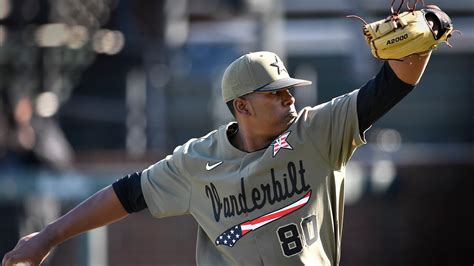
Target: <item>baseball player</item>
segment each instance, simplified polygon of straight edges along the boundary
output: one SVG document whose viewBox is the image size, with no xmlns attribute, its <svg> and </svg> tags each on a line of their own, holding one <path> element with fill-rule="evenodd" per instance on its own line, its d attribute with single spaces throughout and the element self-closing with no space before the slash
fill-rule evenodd
<svg viewBox="0 0 474 266">
<path fill-rule="evenodd" d="M 339 265 L 344 206 L 344 187 L 345 167 L 356 148 L 364 143 L 364 132 L 377 120 L 413 89 L 420 79 L 431 54 L 430 48 L 420 55 L 412 55 L 384 62 L 378 74 L 361 88 L 314 107 L 307 107 L 297 112 L 289 89 L 309 85 L 310 81 L 292 78 L 279 57 L 275 53 L 263 51 L 245 54 L 230 64 L 224 74 L 222 82 L 222 96 L 236 120 L 200 138 L 192 139 L 175 149 L 171 155 L 142 171 L 126 176 L 100 191 L 43 230 L 20 239 L 18 245 L 3 258 L 2 265 L 9 266 L 20 261 L 38 265 L 45 259 L 51 248 L 84 231 L 105 225 L 146 208 L 157 218 L 176 215 L 191 214 L 198 223 L 197 246 L 197 265 Z"/>
</svg>

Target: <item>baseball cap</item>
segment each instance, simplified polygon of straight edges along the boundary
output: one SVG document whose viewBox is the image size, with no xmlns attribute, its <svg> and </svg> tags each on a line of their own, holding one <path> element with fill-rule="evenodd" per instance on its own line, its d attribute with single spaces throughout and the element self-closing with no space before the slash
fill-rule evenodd
<svg viewBox="0 0 474 266">
<path fill-rule="evenodd" d="M 257 91 L 262 92 L 279 90 L 284 88 L 307 85 L 311 85 L 311 81 L 299 79 L 291 78 L 288 73 L 281 59 L 274 53 L 266 51 L 260 51 L 243 55 L 230 64 L 225 71 L 223 77 L 221 86 L 223 99 L 226 102 L 249 93 Z"/>
</svg>

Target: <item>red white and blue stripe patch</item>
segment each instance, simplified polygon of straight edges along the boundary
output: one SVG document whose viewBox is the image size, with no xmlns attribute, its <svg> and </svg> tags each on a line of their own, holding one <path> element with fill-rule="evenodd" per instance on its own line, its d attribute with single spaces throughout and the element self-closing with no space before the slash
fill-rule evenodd
<svg viewBox="0 0 474 266">
<path fill-rule="evenodd" d="M 286 206 L 275 211 L 261 216 L 254 219 L 234 226 L 230 228 L 217 237 L 215 241 L 216 245 L 225 245 L 231 247 L 233 247 L 238 240 L 245 235 L 267 224 L 283 217 L 290 214 L 303 207 L 307 204 L 311 196 L 311 190 L 306 193 L 305 196 L 298 200 Z"/>
<path fill-rule="evenodd" d="M 283 149 L 287 149 L 291 150 L 293 149 L 291 145 L 288 143 L 287 139 L 291 131 L 289 131 L 284 133 L 279 136 L 273 141 L 271 145 L 273 146 L 273 153 L 272 157 L 275 157 L 280 150 Z"/>
</svg>

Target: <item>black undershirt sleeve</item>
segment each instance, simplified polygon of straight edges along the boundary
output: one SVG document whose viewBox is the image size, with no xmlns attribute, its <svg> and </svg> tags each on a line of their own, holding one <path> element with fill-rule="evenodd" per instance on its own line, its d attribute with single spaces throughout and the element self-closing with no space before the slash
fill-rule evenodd
<svg viewBox="0 0 474 266">
<path fill-rule="evenodd" d="M 357 107 L 359 126 L 361 136 L 363 136 L 363 132 L 366 130 L 375 122 L 406 96 L 415 86 L 405 83 L 398 78 L 389 65 L 387 60 L 383 65 L 379 73 L 372 79 L 360 88 L 357 99 Z"/>
<path fill-rule="evenodd" d="M 112 186 L 119 200 L 123 206 L 125 210 L 129 213 L 138 212 L 148 207 L 144 199 L 143 192 L 141 186 L 141 172 L 137 172 L 121 178 L 114 182 Z"/>
</svg>

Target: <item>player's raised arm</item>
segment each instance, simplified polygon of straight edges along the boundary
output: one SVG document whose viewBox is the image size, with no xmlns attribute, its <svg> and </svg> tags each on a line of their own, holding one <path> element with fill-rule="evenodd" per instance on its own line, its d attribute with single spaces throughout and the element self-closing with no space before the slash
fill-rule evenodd
<svg viewBox="0 0 474 266">
<path fill-rule="evenodd" d="M 453 31 L 453 25 L 448 15 L 435 6 L 427 6 L 420 10 L 415 10 L 413 6 L 409 11 L 400 14 L 400 10 L 393 11 L 389 18 L 371 23 L 365 23 L 363 33 L 371 49 L 373 56 L 379 59 L 387 60 L 375 78 L 371 80 L 360 89 L 357 101 L 357 108 L 361 137 L 364 131 L 409 93 L 420 80 L 427 65 L 433 49 L 439 44 L 447 41 Z"/>
<path fill-rule="evenodd" d="M 125 217 L 129 214 L 124 208 L 113 189 L 112 186 L 108 186 L 80 204 L 72 210 L 54 222 L 45 227 L 41 232 L 31 234 L 20 239 L 16 247 L 4 256 L 2 262 L 2 266 L 10 266 L 20 262 L 27 262 L 33 265 L 39 265 L 47 256 L 53 247 L 83 232 L 102 226 L 106 225 Z"/>
</svg>

